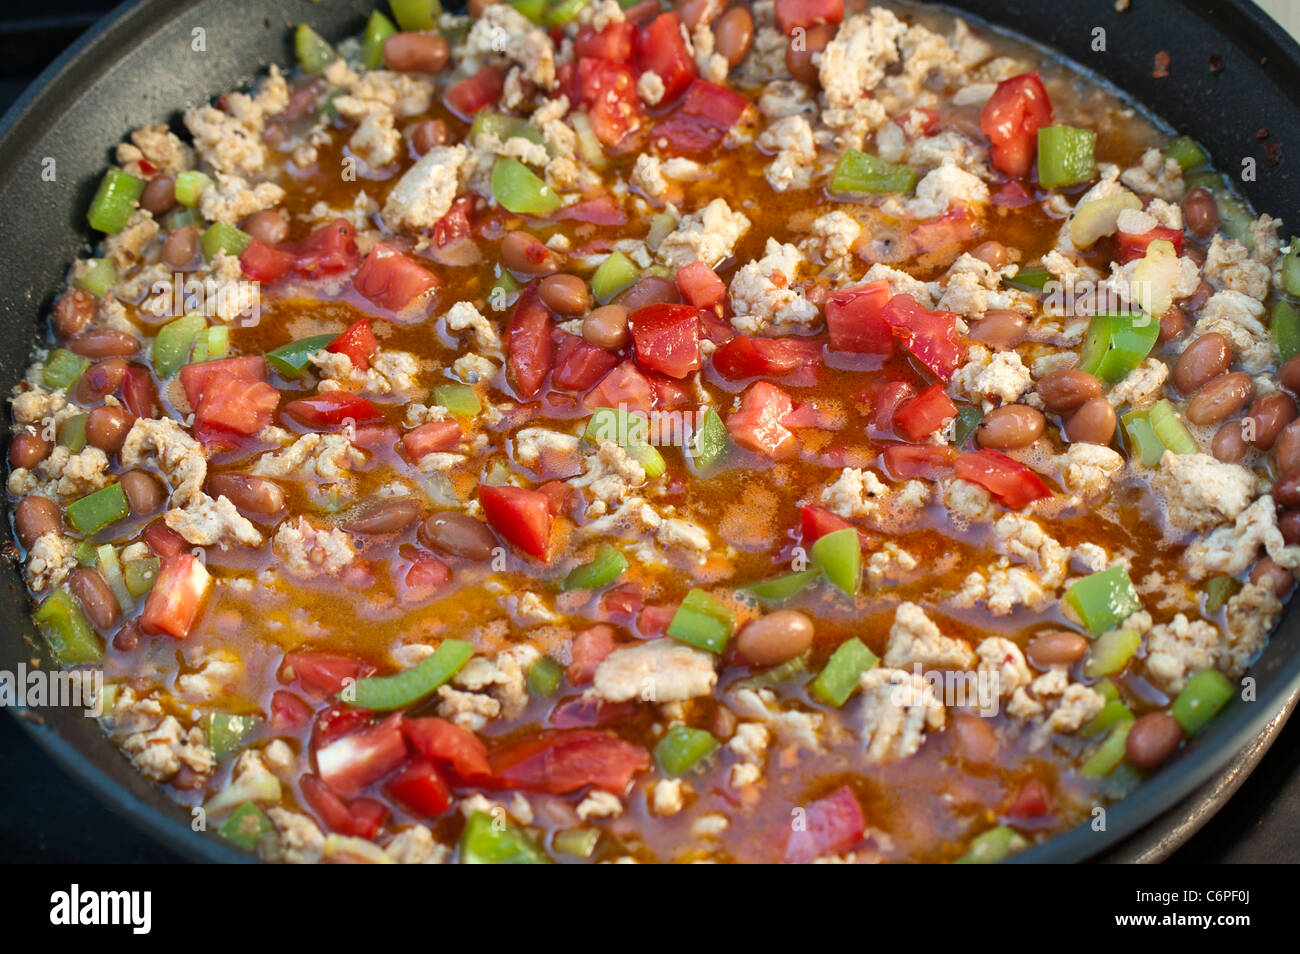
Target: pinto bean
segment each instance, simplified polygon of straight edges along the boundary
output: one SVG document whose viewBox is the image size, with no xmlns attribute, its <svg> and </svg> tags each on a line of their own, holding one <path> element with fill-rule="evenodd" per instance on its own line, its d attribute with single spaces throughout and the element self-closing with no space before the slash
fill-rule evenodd
<svg viewBox="0 0 1300 954">
<path fill-rule="evenodd" d="M 1254 395 L 1254 381 L 1243 372 L 1232 372 L 1220 375 L 1203 385 L 1194 393 L 1185 410 L 1186 418 L 1194 424 L 1207 425 L 1220 423 L 1244 408 Z"/>
<path fill-rule="evenodd" d="M 607 350 L 615 351 L 626 345 L 630 339 L 628 319 L 629 310 L 621 305 L 612 304 L 593 309 L 582 322 L 582 337 L 589 343 Z"/>
<path fill-rule="evenodd" d="M 586 313 L 590 307 L 592 299 L 586 283 L 576 275 L 561 273 L 545 277 L 539 283 L 538 292 L 544 304 L 559 315 L 574 316 Z"/>
<path fill-rule="evenodd" d="M 36 431 L 24 429 L 14 435 L 9 448 L 9 460 L 12 468 L 31 469 L 48 457 L 53 445 Z"/>
<path fill-rule="evenodd" d="M 1293 393 L 1300 394 L 1300 354 L 1282 364 L 1277 373 L 1279 383 L 1285 388 Z"/>
<path fill-rule="evenodd" d="M 1004 350 L 1015 346 L 1023 341 L 1028 324 L 1028 317 L 1018 312 L 998 309 L 987 311 L 982 319 L 975 323 L 970 332 L 970 337 L 997 350 Z"/>
<path fill-rule="evenodd" d="M 164 243 L 162 254 L 163 262 L 172 269 L 178 270 L 186 268 L 193 264 L 197 255 L 199 247 L 199 234 L 196 228 L 184 226 L 171 232 Z"/>
<path fill-rule="evenodd" d="M 1006 246 L 1001 242 L 994 240 L 988 240 L 973 248 L 970 254 L 994 268 L 1000 268 L 1006 265 L 1008 260 L 1008 254 Z"/>
<path fill-rule="evenodd" d="M 699 23 L 710 24 L 718 17 L 722 9 L 722 0 L 675 0 L 673 6 L 688 32 L 693 31 Z"/>
<path fill-rule="evenodd" d="M 976 428 L 976 439 L 980 446 L 1001 450 L 1021 448 L 1029 445 L 1042 436 L 1046 422 L 1042 413 L 1031 407 L 1021 404 L 1008 404 L 987 413 Z"/>
<path fill-rule="evenodd" d="M 1300 544 L 1300 509 L 1289 509 L 1283 511 L 1278 518 L 1278 526 L 1285 542 L 1289 545 Z"/>
<path fill-rule="evenodd" d="M 421 517 L 421 507 L 418 501 L 409 497 L 400 497 L 371 505 L 358 514 L 342 522 L 341 527 L 350 532 L 365 535 L 375 535 L 401 532 L 414 524 Z"/>
<path fill-rule="evenodd" d="M 261 517 L 275 516 L 283 510 L 287 501 L 284 490 L 274 480 L 263 477 L 239 474 L 222 473 L 209 475 L 206 481 L 207 492 L 214 497 L 225 496 L 243 513 Z"/>
<path fill-rule="evenodd" d="M 264 209 L 254 213 L 246 219 L 241 228 L 252 237 L 271 245 L 276 245 L 286 240 L 289 235 L 289 226 L 286 220 L 274 209 Z"/>
<path fill-rule="evenodd" d="M 736 4 L 727 9 L 713 24 L 715 43 L 715 51 L 720 55 L 733 67 L 741 62 L 750 49 L 754 33 L 754 23 L 749 8 L 743 4 Z"/>
<path fill-rule="evenodd" d="M 651 275 L 642 278 L 614 298 L 613 303 L 623 306 L 630 312 L 651 304 L 662 303 L 680 303 L 680 294 L 674 281 L 659 276 Z"/>
<path fill-rule="evenodd" d="M 1242 436 L 1242 421 L 1228 421 L 1223 423 L 1214 436 L 1211 443 L 1211 452 L 1216 459 L 1225 462 L 1233 463 L 1241 461 L 1246 455 L 1249 449 L 1249 445 Z"/>
<path fill-rule="evenodd" d="M 1065 427 L 1065 434 L 1071 442 L 1080 443 L 1108 444 L 1113 437 L 1117 421 L 1115 410 L 1105 398 L 1095 397 L 1084 402 L 1067 421 Z"/>
<path fill-rule="evenodd" d="M 429 516 L 421 525 L 418 532 L 419 540 L 430 548 L 469 560 L 480 561 L 488 559 L 498 544 L 496 538 L 486 524 L 468 515 L 453 511 L 446 511 Z"/>
<path fill-rule="evenodd" d="M 1171 305 L 1160 318 L 1160 329 L 1158 335 L 1158 341 L 1165 342 L 1177 339 L 1186 331 L 1187 325 L 1186 313 L 1178 305 Z"/>
<path fill-rule="evenodd" d="M 135 416 L 123 408 L 104 405 L 92 409 L 87 416 L 85 427 L 87 443 L 109 454 L 116 454 L 121 448 L 135 421 Z"/>
<path fill-rule="evenodd" d="M 155 219 L 165 214 L 175 206 L 175 181 L 172 176 L 160 174 L 149 180 L 142 191 L 139 201 L 141 207 L 152 214 Z"/>
<path fill-rule="evenodd" d="M 802 45 L 792 42 L 787 45 L 786 54 L 786 66 L 792 77 L 802 82 L 815 86 L 819 84 L 819 67 L 812 63 L 813 54 L 821 52 L 836 35 L 837 26 L 819 23 L 807 28 Z"/>
<path fill-rule="evenodd" d="M 1277 504 L 1284 507 L 1300 507 L 1300 469 L 1284 471 L 1280 479 L 1274 484 L 1272 496 Z"/>
<path fill-rule="evenodd" d="M 1286 474 L 1300 470 L 1300 422 L 1293 421 L 1283 429 L 1274 445 L 1274 451 L 1279 473 Z"/>
<path fill-rule="evenodd" d="M 93 330 L 83 332 L 66 341 L 68 349 L 79 355 L 92 358 L 129 357 L 139 351 L 140 343 L 139 339 L 127 332 L 110 330 Z"/>
<path fill-rule="evenodd" d="M 68 582 L 69 590 L 81 606 L 92 625 L 100 632 L 106 632 L 115 628 L 122 619 L 121 610 L 111 589 L 98 571 L 87 567 L 79 567 L 71 573 Z"/>
<path fill-rule="evenodd" d="M 160 509 L 166 499 L 163 488 L 156 477 L 144 470 L 130 470 L 122 474 L 119 478 L 129 503 L 132 515 L 139 516 L 151 514 Z"/>
<path fill-rule="evenodd" d="M 23 547 L 30 549 L 37 539 L 47 533 L 62 530 L 62 512 L 55 502 L 47 498 L 39 496 L 27 496 L 18 501 L 14 508 L 14 521 L 16 533 Z"/>
<path fill-rule="evenodd" d="M 1254 446 L 1265 451 L 1272 448 L 1284 428 L 1297 417 L 1297 409 L 1295 401 L 1289 394 L 1280 391 L 1257 399 L 1251 404 L 1247 417 L 1254 422 L 1255 436 L 1253 442 Z"/>
<path fill-rule="evenodd" d="M 968 713 L 957 713 L 951 719 L 951 731 L 956 753 L 964 763 L 972 765 L 988 765 L 994 762 L 997 756 L 999 745 L 995 734 L 987 719 Z"/>
<path fill-rule="evenodd" d="M 1214 292 L 1213 286 L 1202 280 L 1192 294 L 1182 301 L 1182 307 L 1186 313 L 1195 313 L 1201 309 Z"/>
<path fill-rule="evenodd" d="M 1223 335 L 1214 332 L 1203 335 L 1189 344 L 1176 361 L 1172 370 L 1172 379 L 1175 386 L 1182 394 L 1189 395 L 1212 379 L 1226 372 L 1231 364 L 1232 352 L 1230 344 Z"/>
<path fill-rule="evenodd" d="M 1280 566 L 1269 557 L 1263 556 L 1253 567 L 1249 577 L 1250 583 L 1261 584 L 1271 584 L 1275 594 L 1279 599 L 1285 598 L 1290 592 L 1294 584 L 1294 577 L 1292 572 Z"/>
<path fill-rule="evenodd" d="M 413 32 L 399 32 L 388 36 L 383 45 L 383 55 L 386 66 L 392 70 L 402 72 L 440 73 L 445 69 L 450 56 L 449 42 L 442 35 Z"/>
<path fill-rule="evenodd" d="M 127 362 L 122 358 L 113 357 L 101 360 L 91 365 L 78 380 L 74 388 L 74 397 L 80 403 L 89 405 L 96 402 L 106 395 L 114 393 L 120 388 L 126 376 Z"/>
<path fill-rule="evenodd" d="M 410 133 L 410 140 L 412 148 L 419 156 L 423 156 L 438 146 L 445 145 L 449 139 L 449 131 L 446 123 L 440 119 L 427 119 L 415 124 Z"/>
<path fill-rule="evenodd" d="M 507 234 L 501 241 L 500 252 L 503 263 L 510 271 L 524 275 L 548 275 L 557 271 L 558 265 L 555 254 L 535 237 L 526 232 L 516 231 Z"/>
<path fill-rule="evenodd" d="M 488 7 L 505 0 L 468 0 L 466 7 L 468 15 L 472 18 L 476 19 L 480 18 Z"/>
<path fill-rule="evenodd" d="M 1156 769 L 1171 757 L 1177 750 L 1183 739 L 1183 731 L 1176 719 L 1167 712 L 1159 711 L 1147 713 L 1137 719 L 1131 728 L 1125 742 L 1125 753 L 1128 761 L 1140 770 L 1149 771 Z"/>
<path fill-rule="evenodd" d="M 1062 369 L 1048 373 L 1037 382 L 1036 391 L 1048 410 L 1060 414 L 1068 413 L 1078 410 L 1086 401 L 1100 396 L 1102 392 L 1102 382 L 1093 375 L 1078 369 Z"/>
<path fill-rule="evenodd" d="M 86 328 L 94 314 L 96 306 L 95 297 L 90 293 L 81 289 L 68 289 L 62 293 L 56 301 L 53 309 L 51 321 L 53 329 L 58 337 L 66 339 L 78 334 Z"/>
<path fill-rule="evenodd" d="M 1219 216 L 1216 199 L 1207 189 L 1198 186 L 1189 190 L 1183 198 L 1181 205 L 1186 228 L 1199 238 L 1208 238 L 1218 228 Z"/>
<path fill-rule="evenodd" d="M 813 621 L 805 614 L 792 610 L 778 610 L 751 621 L 742 628 L 736 639 L 736 649 L 741 658 L 750 665 L 769 666 L 785 662 L 805 652 L 811 646 L 814 634 Z"/>
<path fill-rule="evenodd" d="M 1026 659 L 1037 669 L 1047 671 L 1053 666 L 1062 665 L 1069 666 L 1077 662 L 1085 656 L 1089 647 L 1088 640 L 1080 634 L 1063 630 L 1042 633 L 1034 637 L 1029 643 L 1025 651 Z"/>
</svg>

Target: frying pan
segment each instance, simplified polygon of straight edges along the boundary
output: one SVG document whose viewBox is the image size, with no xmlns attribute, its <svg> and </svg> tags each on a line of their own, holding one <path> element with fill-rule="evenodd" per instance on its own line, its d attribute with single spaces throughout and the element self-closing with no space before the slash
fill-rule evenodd
<svg viewBox="0 0 1300 954">
<path fill-rule="evenodd" d="M 84 212 L 113 148 L 133 127 L 166 119 L 177 125 L 178 110 L 247 83 L 269 62 L 293 63 L 287 26 L 305 20 L 328 38 L 358 32 L 377 0 L 205 0 L 182 7 L 171 0 L 142 0 L 123 4 L 58 57 L 0 122 L 0 222 L 10 250 L 0 258 L 0 384 L 4 394 L 20 379 L 34 345 L 45 335 L 45 317 L 72 257 L 88 252 Z M 1075 0 L 1069 4 L 1032 0 L 963 0 L 960 11 L 1024 35 L 1065 56 L 1207 146 L 1218 167 L 1235 173 L 1251 157 L 1257 174 L 1240 185 L 1253 204 L 1293 225 L 1300 221 L 1300 190 L 1295 189 L 1290 136 L 1300 115 L 1300 47 L 1248 0 L 1133 0 L 1128 12 L 1115 11 L 1113 0 Z M 1084 824 L 1018 856 L 1022 862 L 1077 861 L 1108 851 L 1193 793 L 1253 742 L 1300 688 L 1300 616 L 1287 615 L 1254 670 L 1256 701 L 1235 701 L 1175 760 L 1108 811 L 1103 831 Z M 129 766 L 93 720 L 67 708 L 15 713 L 33 736 L 65 770 L 121 816 L 184 856 L 203 861 L 239 862 L 249 860 L 220 839 L 191 832 L 188 814 Z M 24 586 L 14 564 L 0 560 L 0 669 L 14 671 L 21 660 L 53 665 L 49 653 L 32 629 Z M 1153 76 L 1154 55 L 1169 54 L 1168 76 Z"/>
</svg>

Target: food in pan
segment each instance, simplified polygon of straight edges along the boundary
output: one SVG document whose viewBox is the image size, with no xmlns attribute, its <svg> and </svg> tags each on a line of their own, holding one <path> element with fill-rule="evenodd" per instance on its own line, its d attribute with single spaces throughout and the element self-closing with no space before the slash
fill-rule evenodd
<svg viewBox="0 0 1300 954">
<path fill-rule="evenodd" d="M 104 728 L 134 765 L 241 849 L 283 861 L 997 861 L 1083 821 L 1175 756 L 1227 704 L 1279 618 L 1300 564 L 1299 260 L 1273 217 L 1250 213 L 1199 147 L 1032 46 L 930 10 L 813 0 L 471 3 L 468 15 L 441 12 L 434 0 L 396 0 L 336 46 L 304 24 L 294 31 L 298 63 L 123 140 L 87 213 L 99 243 L 54 301 L 48 339 L 12 396 L 9 494 L 36 626 L 64 666 L 104 673 Z"/>
</svg>

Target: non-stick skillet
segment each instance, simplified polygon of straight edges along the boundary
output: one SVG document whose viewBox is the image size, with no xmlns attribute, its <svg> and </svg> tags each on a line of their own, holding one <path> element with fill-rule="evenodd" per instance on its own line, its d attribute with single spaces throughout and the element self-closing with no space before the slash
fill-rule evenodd
<svg viewBox="0 0 1300 954">
<path fill-rule="evenodd" d="M 292 63 L 286 26 L 305 20 L 327 37 L 358 32 L 376 0 L 207 0 L 183 6 L 171 0 L 143 0 L 122 5 L 63 54 L 0 122 L 0 226 L 9 252 L 0 258 L 0 387 L 6 392 L 19 379 L 45 327 L 44 316 L 72 258 L 84 250 L 89 235 L 82 216 L 104 165 L 125 132 L 144 123 L 177 118 L 180 109 L 246 83 L 268 62 Z M 1233 174 L 1254 171 L 1240 186 L 1253 204 L 1294 226 L 1300 222 L 1300 194 L 1294 176 L 1300 157 L 1289 154 L 1300 126 L 1300 47 L 1248 0 L 1131 0 L 1128 11 L 1116 11 L 1114 0 L 962 0 L 960 10 L 1037 41 L 1117 86 L 1160 118 L 1206 144 L 1218 167 Z M 1300 615 L 1289 613 L 1254 669 L 1255 701 L 1233 703 L 1178 759 L 1108 811 L 1103 830 L 1083 825 L 1019 856 L 1022 861 L 1079 861 L 1112 848 L 1195 791 L 1257 737 L 1300 686 Z M 37 741 L 71 774 L 123 817 L 184 855 L 207 862 L 248 860 L 219 839 L 191 832 L 188 815 L 127 764 L 94 721 L 69 708 L 17 713 Z M 13 672 L 21 661 L 51 661 L 31 628 L 25 590 L 13 563 L 0 566 L 0 670 Z M 1154 76 L 1158 52 L 1168 54 L 1167 76 Z"/>
</svg>

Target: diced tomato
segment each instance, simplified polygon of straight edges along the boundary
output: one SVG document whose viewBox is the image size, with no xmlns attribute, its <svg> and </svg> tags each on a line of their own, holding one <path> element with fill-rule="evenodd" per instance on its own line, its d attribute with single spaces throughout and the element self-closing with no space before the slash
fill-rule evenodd
<svg viewBox="0 0 1300 954">
<path fill-rule="evenodd" d="M 644 607 L 637 615 L 637 630 L 642 639 L 662 637 L 676 612 L 677 607 L 672 605 L 652 605 Z"/>
<path fill-rule="evenodd" d="M 269 283 L 277 281 L 287 276 L 292 269 L 295 261 L 293 253 L 276 247 L 256 238 L 251 238 L 239 256 L 242 271 L 245 276 L 255 281 Z"/>
<path fill-rule="evenodd" d="M 733 381 L 758 376 L 769 377 L 781 377 L 804 367 L 820 364 L 822 347 L 815 341 L 796 338 L 764 338 L 739 335 L 717 349 L 712 356 L 713 367 L 723 377 Z"/>
<path fill-rule="evenodd" d="M 990 138 L 992 163 L 1000 171 L 1014 177 L 1026 176 L 1036 156 L 1038 129 L 1049 124 L 1052 118 L 1052 103 L 1037 72 L 1030 72 L 1000 82 L 980 114 L 981 130 Z"/>
<path fill-rule="evenodd" d="M 258 433 L 271 423 L 280 399 L 280 392 L 267 382 L 232 378 L 215 378 L 205 385 L 195 411 L 195 423 L 209 424 L 240 435 L 252 435 Z"/>
<path fill-rule="evenodd" d="M 841 290 L 832 294 L 824 307 L 831 347 L 837 351 L 883 355 L 888 356 L 894 352 L 893 330 L 883 316 L 883 311 L 892 296 L 888 283 L 882 280 Z"/>
<path fill-rule="evenodd" d="M 660 372 L 674 378 L 682 379 L 700 367 L 698 309 L 689 305 L 657 303 L 636 310 L 629 315 L 636 363 L 644 369 Z"/>
<path fill-rule="evenodd" d="M 330 742 L 315 752 L 316 766 L 321 779 L 334 791 L 345 797 L 355 797 L 366 787 L 387 775 L 404 762 L 407 757 L 407 748 L 401 729 L 401 715 L 395 714 Z"/>
<path fill-rule="evenodd" d="M 937 110 L 927 107 L 914 107 L 894 118 L 894 122 L 911 137 L 928 137 L 934 134 L 939 124 L 940 115 Z"/>
<path fill-rule="evenodd" d="M 933 385 L 900 407 L 895 417 L 894 424 L 896 430 L 904 439 L 914 442 L 921 441 L 942 427 L 946 421 L 956 416 L 957 408 L 940 385 Z"/>
<path fill-rule="evenodd" d="M 537 489 L 547 500 L 548 512 L 554 516 L 566 511 L 576 490 L 561 479 L 551 479 L 539 485 Z"/>
<path fill-rule="evenodd" d="M 722 143 L 732 126 L 738 121 L 749 106 L 749 101 L 734 91 L 698 78 L 693 80 L 678 108 L 656 126 L 655 139 L 664 138 L 667 151 L 678 155 L 695 155 L 706 152 Z"/>
<path fill-rule="evenodd" d="M 899 408 L 916 396 L 917 391 L 911 383 L 904 381 L 881 381 L 868 386 L 863 395 L 865 401 L 869 404 L 872 424 L 872 431 L 878 436 L 892 435 L 894 420 Z"/>
<path fill-rule="evenodd" d="M 291 246 L 294 252 L 294 270 L 297 274 L 310 278 L 329 276 L 354 271 L 360 258 L 355 239 L 355 231 L 348 219 L 336 218 L 326 225 L 312 232 L 302 241 Z"/>
<path fill-rule="evenodd" d="M 348 836 L 371 839 L 378 833 L 389 813 L 387 807 L 377 800 L 369 798 L 359 798 L 348 802 L 315 775 L 304 775 L 299 780 L 299 787 L 304 801 L 314 811 L 329 830 Z"/>
<path fill-rule="evenodd" d="M 1019 819 L 1040 818 L 1050 814 L 1050 805 L 1047 791 L 1042 781 L 1036 778 L 1031 778 L 1020 785 L 1004 813 L 1006 817 Z"/>
<path fill-rule="evenodd" d="M 185 639 L 195 622 L 210 579 L 204 564 L 191 553 L 184 552 L 164 557 L 158 575 L 148 596 L 140 621 L 143 631 L 149 634 L 164 633 L 178 639 Z"/>
<path fill-rule="evenodd" d="M 626 20 L 635 24 L 648 19 L 659 14 L 662 8 L 658 0 L 640 0 L 627 8 L 624 12 Z"/>
<path fill-rule="evenodd" d="M 599 665 L 615 648 L 614 631 L 609 625 L 599 624 L 577 634 L 573 639 L 571 649 L 571 661 L 566 671 L 568 681 L 576 687 L 591 682 Z"/>
<path fill-rule="evenodd" d="M 183 365 L 180 371 L 180 379 L 187 401 L 191 408 L 197 407 L 203 395 L 205 386 L 211 381 L 225 379 L 253 381 L 264 381 L 266 377 L 266 361 L 261 355 L 235 357 Z"/>
<path fill-rule="evenodd" d="M 618 62 L 629 62 L 633 57 L 637 31 L 633 23 L 625 21 L 610 23 L 598 31 L 588 24 L 580 25 L 575 42 L 574 52 L 577 57 L 587 57 Z"/>
<path fill-rule="evenodd" d="M 368 319 L 360 319 L 354 323 L 326 347 L 327 352 L 347 355 L 356 369 L 364 372 L 370 368 L 369 359 L 379 347 L 379 343 L 372 330 Z M 367 265 L 373 256 L 373 251 L 366 261 Z M 365 263 L 357 277 L 367 268 Z"/>
<path fill-rule="evenodd" d="M 824 508 L 814 505 L 803 505 L 800 509 L 800 533 L 802 542 L 805 547 L 810 545 L 822 536 L 834 531 L 854 527 L 852 523 Z M 858 530 L 860 541 L 864 547 L 871 545 L 871 541 L 865 532 L 860 529 Z"/>
<path fill-rule="evenodd" d="M 270 706 L 269 724 L 272 729 L 281 732 L 295 732 L 307 726 L 311 718 L 311 710 L 307 703 L 287 690 L 276 690 L 273 694 Z"/>
<path fill-rule="evenodd" d="M 1005 183 L 994 191 L 991 196 L 991 203 L 995 206 L 1010 208 L 1022 208 L 1034 204 L 1035 200 L 1033 195 L 1019 179 L 1013 179 Z"/>
<path fill-rule="evenodd" d="M 635 774 L 650 768 L 650 758 L 644 748 L 604 732 L 580 729 L 544 731 L 533 737 L 510 743 L 496 749 L 488 756 L 494 774 L 503 787 L 558 794 L 566 794 L 588 785 L 616 794 L 622 794 Z"/>
<path fill-rule="evenodd" d="M 166 558 L 184 552 L 189 548 L 186 540 L 159 519 L 147 527 L 142 535 L 143 542 L 158 556 Z"/>
<path fill-rule="evenodd" d="M 643 593 L 641 585 L 636 582 L 628 582 L 614 587 L 609 590 L 601 597 L 600 604 L 601 611 L 611 617 L 630 617 L 639 612 L 643 605 Z"/>
<path fill-rule="evenodd" d="M 439 815 L 451 806 L 451 794 L 449 788 L 432 763 L 424 759 L 416 759 L 393 775 L 385 787 L 386 793 L 413 814 L 429 817 Z"/>
<path fill-rule="evenodd" d="M 436 277 L 412 258 L 382 243 L 377 242 L 353 277 L 353 284 L 358 293 L 373 303 L 392 312 L 400 312 L 412 305 L 415 300 L 438 286 Z"/>
<path fill-rule="evenodd" d="M 565 206 L 552 215 L 556 220 L 567 221 L 575 221 L 598 225 L 611 226 L 626 224 L 626 217 L 621 208 L 612 196 L 600 195 Z"/>
<path fill-rule="evenodd" d="M 193 435 L 210 455 L 215 455 L 237 450 L 245 446 L 249 439 L 248 435 L 243 435 L 208 421 L 197 420 L 192 428 Z"/>
<path fill-rule="evenodd" d="M 960 363 L 961 353 L 956 330 L 956 315 L 950 312 L 932 312 L 917 304 L 911 295 L 895 295 L 884 307 L 882 316 L 904 347 L 938 378 L 942 381 L 947 382 Z"/>
<path fill-rule="evenodd" d="M 654 410 L 664 411 L 680 409 L 694 403 L 694 399 L 683 383 L 660 374 L 650 374 L 649 377 L 654 394 Z"/>
<path fill-rule="evenodd" d="M 147 369 L 137 365 L 128 365 L 122 384 L 122 394 L 123 402 L 129 411 L 137 417 L 150 418 L 156 417 L 158 413 L 157 392 L 150 373 Z"/>
<path fill-rule="evenodd" d="M 583 58 L 578 60 L 575 75 L 578 99 L 587 107 L 588 119 L 594 133 L 601 143 L 617 151 L 628 151 L 635 144 L 638 133 L 646 119 L 637 89 L 636 74 L 630 65 L 601 59 Z"/>
<path fill-rule="evenodd" d="M 1144 233 L 1139 234 L 1120 232 L 1116 233 L 1118 245 L 1119 261 L 1125 263 L 1144 257 L 1152 241 L 1161 240 L 1172 243 L 1177 254 L 1181 255 L 1184 235 L 1181 230 L 1157 226 Z"/>
<path fill-rule="evenodd" d="M 427 454 L 451 449 L 459 443 L 463 435 L 461 426 L 456 420 L 442 420 L 425 423 L 402 435 L 401 440 L 404 452 L 410 461 L 417 462 Z"/>
<path fill-rule="evenodd" d="M 461 239 L 467 238 L 471 231 L 471 221 L 470 217 L 474 204 L 474 199 L 470 196 L 459 196 L 454 200 L 450 209 L 435 224 L 432 231 L 433 244 L 441 248 Z"/>
<path fill-rule="evenodd" d="M 845 12 L 844 0 L 776 0 L 775 13 L 780 32 L 787 37 L 797 28 L 806 28 L 820 23 L 833 24 L 839 23 L 843 20 Z"/>
<path fill-rule="evenodd" d="M 795 443 L 794 436 L 781 422 L 792 411 L 792 402 L 789 395 L 780 388 L 765 381 L 757 381 L 743 395 L 740 408 L 731 414 L 725 422 L 731 438 L 742 447 L 773 458 L 781 458 L 793 452 Z"/>
<path fill-rule="evenodd" d="M 362 660 L 339 654 L 312 652 L 292 652 L 285 655 L 281 671 L 284 676 L 296 680 L 306 687 L 333 695 L 342 691 L 349 683 L 374 672 L 374 667 Z"/>
<path fill-rule="evenodd" d="M 1040 476 L 1024 465 L 1002 453 L 988 448 L 960 455 L 956 461 L 955 472 L 957 477 L 982 486 L 1008 508 L 1019 509 L 1036 500 L 1051 497 L 1051 492 Z"/>
<path fill-rule="evenodd" d="M 525 553 L 543 561 L 547 559 L 552 518 L 547 497 L 540 492 L 519 487 L 479 485 L 479 498 L 489 525 L 507 541 Z"/>
<path fill-rule="evenodd" d="M 491 779 L 492 771 L 488 761 L 486 746 L 474 733 L 437 717 L 403 719 L 402 730 L 411 746 L 425 758 L 450 768 L 458 780 L 467 784 L 481 784 Z"/>
<path fill-rule="evenodd" d="M 356 798 L 347 805 L 351 821 L 351 834 L 356 837 L 372 840 L 379 832 L 390 813 L 389 808 L 379 800 L 371 798 Z"/>
<path fill-rule="evenodd" d="M 562 728 L 593 728 L 622 722 L 632 717 L 637 712 L 638 702 L 633 700 L 615 703 L 606 701 L 586 694 L 560 701 L 552 710 L 547 719 L 550 724 Z"/>
<path fill-rule="evenodd" d="M 791 831 L 785 847 L 784 863 L 806 864 L 817 858 L 842 853 L 861 841 L 865 832 L 866 822 L 857 795 L 846 785 L 807 805 L 803 829 L 797 827 Z"/>
<path fill-rule="evenodd" d="M 418 550 L 412 558 L 399 560 L 394 566 L 396 594 L 400 603 L 407 606 L 411 606 L 428 601 L 438 594 L 451 577 L 450 567 L 440 558 Z"/>
<path fill-rule="evenodd" d="M 655 393 L 650 379 L 630 360 L 625 360 L 608 373 L 583 399 L 584 408 L 593 409 L 601 407 L 624 408 L 630 412 L 637 412 L 648 415 L 655 408 Z"/>
<path fill-rule="evenodd" d="M 676 275 L 676 283 L 684 299 L 696 308 L 711 308 L 722 303 L 726 294 L 726 286 L 710 265 L 697 261 L 686 265 L 679 269 Z"/>
<path fill-rule="evenodd" d="M 717 313 L 720 309 L 716 307 L 699 309 L 701 336 L 716 344 L 721 346 L 736 336 L 735 330 L 727 323 L 721 319 Z"/>
<path fill-rule="evenodd" d="M 351 733 L 360 730 L 371 723 L 373 713 L 369 710 L 338 704 L 331 704 L 322 710 L 317 716 L 310 735 L 309 748 L 314 752 Z"/>
<path fill-rule="evenodd" d="M 516 304 L 506 335 L 507 374 L 518 395 L 524 399 L 532 398 L 539 392 L 553 364 L 554 358 L 550 313 L 538 294 L 536 284 L 532 284 L 524 290 Z"/>
<path fill-rule="evenodd" d="M 486 66 L 473 75 L 452 86 L 445 95 L 445 101 L 448 107 L 461 118 L 467 120 L 480 110 L 498 101 L 504 89 L 505 72 L 496 66 Z"/>
<path fill-rule="evenodd" d="M 558 348 L 552 382 L 555 387 L 567 390 L 583 391 L 591 387 L 607 375 L 618 363 L 618 357 L 610 352 L 591 344 L 578 335 L 566 334 L 561 340 Z"/>
<path fill-rule="evenodd" d="M 917 478 L 936 480 L 952 470 L 956 455 L 951 447 L 937 445 L 888 445 L 882 453 L 884 470 L 891 479 L 901 481 Z"/>
<path fill-rule="evenodd" d="M 670 102 L 683 92 L 696 74 L 696 64 L 687 46 L 681 19 L 674 10 L 661 14 L 643 28 L 638 36 L 637 51 L 637 65 L 641 71 L 651 71 L 657 74 L 664 83 L 663 102 Z"/>
<path fill-rule="evenodd" d="M 330 430 L 343 427 L 348 421 L 358 424 L 381 420 L 381 415 L 377 407 L 367 399 L 353 393 L 339 390 L 322 392 L 315 395 L 294 400 L 284 406 L 283 412 L 313 430 Z"/>
</svg>

